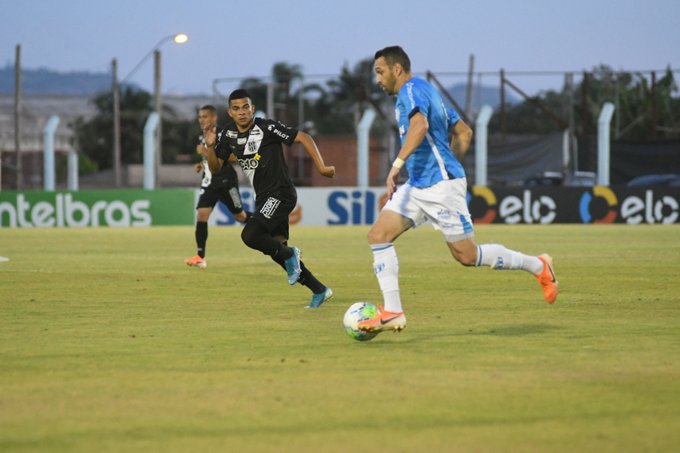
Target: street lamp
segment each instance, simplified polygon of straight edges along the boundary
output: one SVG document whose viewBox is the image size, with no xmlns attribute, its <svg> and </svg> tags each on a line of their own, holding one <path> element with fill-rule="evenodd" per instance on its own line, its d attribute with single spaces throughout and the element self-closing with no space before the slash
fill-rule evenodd
<svg viewBox="0 0 680 453">
<path fill-rule="evenodd" d="M 123 80 L 119 83 L 117 79 L 117 62 L 115 58 L 112 62 L 113 82 L 113 97 L 114 135 L 113 158 L 114 175 L 116 187 L 121 186 L 120 109 L 120 84 L 125 84 L 142 66 L 147 61 L 152 54 L 155 58 L 154 73 L 154 109 L 159 117 L 159 121 L 156 133 L 156 157 L 155 161 L 156 177 L 158 181 L 158 171 L 160 167 L 162 152 L 162 104 L 161 81 L 161 60 L 160 47 L 171 40 L 178 44 L 182 44 L 187 42 L 189 38 L 187 34 L 183 33 L 178 34 L 170 35 L 163 37 L 137 64 Z"/>
</svg>

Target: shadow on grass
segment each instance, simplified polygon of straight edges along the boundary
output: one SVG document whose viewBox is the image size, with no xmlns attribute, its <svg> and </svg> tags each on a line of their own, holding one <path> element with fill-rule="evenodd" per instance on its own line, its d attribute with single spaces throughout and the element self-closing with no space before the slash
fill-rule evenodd
<svg viewBox="0 0 680 453">
<path fill-rule="evenodd" d="M 433 333 L 431 332 L 422 335 L 411 332 L 414 335 L 407 338 L 400 338 L 399 343 L 413 343 L 433 340 L 443 338 L 447 338 L 471 336 L 486 336 L 509 337 L 520 337 L 541 334 L 558 329 L 560 327 L 546 324 L 519 324 L 517 325 L 497 326 L 479 329 L 470 329 L 465 331 L 455 330 L 448 332 Z M 389 335 L 388 331 L 381 335 Z"/>
<path fill-rule="evenodd" d="M 476 335 L 499 336 L 506 336 L 510 337 L 515 336 L 522 336 L 545 333 L 546 332 L 557 329 L 557 327 L 545 324 L 521 324 L 517 325 L 498 326 L 485 330 L 477 332 L 472 330 L 463 335 Z"/>
</svg>

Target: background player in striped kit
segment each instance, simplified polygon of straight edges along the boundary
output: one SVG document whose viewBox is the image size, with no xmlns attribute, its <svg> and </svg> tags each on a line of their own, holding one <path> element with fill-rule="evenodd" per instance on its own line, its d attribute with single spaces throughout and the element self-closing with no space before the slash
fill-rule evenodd
<svg viewBox="0 0 680 453">
<path fill-rule="evenodd" d="M 238 183 L 238 177 L 232 165 L 228 163 L 213 174 L 207 163 L 205 142 L 201 134 L 196 152 L 202 156 L 202 162 L 195 165 L 196 172 L 203 172 L 199 199 L 196 207 L 197 211 L 197 218 L 195 232 L 195 237 L 197 248 L 197 254 L 185 260 L 187 265 L 203 269 L 208 265 L 205 257 L 208 234 L 208 220 L 217 202 L 222 201 L 238 222 L 245 223 L 250 214 L 243 209 Z M 207 127 L 216 126 L 218 118 L 217 109 L 211 105 L 205 105 L 199 110 L 198 121 L 202 131 Z M 219 130 L 217 134 L 220 140 L 222 139 L 223 131 Z"/>
</svg>

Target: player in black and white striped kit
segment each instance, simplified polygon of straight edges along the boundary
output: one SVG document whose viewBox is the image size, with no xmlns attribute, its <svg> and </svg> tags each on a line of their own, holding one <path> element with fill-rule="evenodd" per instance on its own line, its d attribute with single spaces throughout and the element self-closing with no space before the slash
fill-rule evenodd
<svg viewBox="0 0 680 453">
<path fill-rule="evenodd" d="M 242 240 L 246 245 L 267 255 L 286 270 L 289 285 L 299 283 L 309 288 L 313 293 L 309 308 L 317 308 L 334 294 L 332 290 L 317 280 L 300 259 L 300 249 L 288 246 L 289 230 L 289 214 L 297 204 L 297 194 L 284 158 L 282 144 L 290 145 L 295 142 L 300 143 L 313 161 L 318 172 L 324 176 L 332 178 L 335 174 L 335 167 L 326 165 L 313 139 L 306 133 L 286 126 L 273 120 L 254 117 L 255 109 L 250 96 L 246 90 L 240 89 L 230 93 L 228 111 L 235 127 L 223 130 L 222 140 L 218 140 L 218 131 L 215 127 L 204 130 L 208 161 L 211 168 L 217 170 L 232 157 L 236 157 L 242 169 L 253 185 L 256 197 L 256 209 L 242 231 Z"/>
<path fill-rule="evenodd" d="M 197 254 L 185 260 L 187 265 L 204 269 L 207 265 L 205 257 L 208 232 L 208 220 L 217 202 L 222 201 L 238 222 L 245 223 L 249 217 L 249 213 L 243 209 L 238 184 L 238 178 L 236 172 L 231 164 L 227 163 L 214 173 L 209 168 L 205 155 L 205 141 L 201 134 L 197 148 L 197 152 L 203 156 L 202 162 L 195 165 L 196 172 L 203 171 L 200 194 L 197 206 L 197 219 L 195 233 L 197 249 Z M 218 116 L 216 108 L 211 105 L 205 105 L 199 110 L 198 119 L 201 130 L 211 126 L 216 126 Z M 224 131 L 217 130 L 218 141 L 222 140 Z"/>
</svg>

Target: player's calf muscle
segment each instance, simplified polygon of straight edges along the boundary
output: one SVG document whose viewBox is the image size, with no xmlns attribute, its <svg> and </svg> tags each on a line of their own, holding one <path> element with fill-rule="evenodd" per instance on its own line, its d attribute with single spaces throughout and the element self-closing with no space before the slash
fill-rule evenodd
<svg viewBox="0 0 680 453">
<path fill-rule="evenodd" d="M 477 248 L 475 243 L 468 240 L 463 241 L 459 241 L 447 244 L 454 259 L 464 266 L 475 266 L 477 259 Z"/>
</svg>

